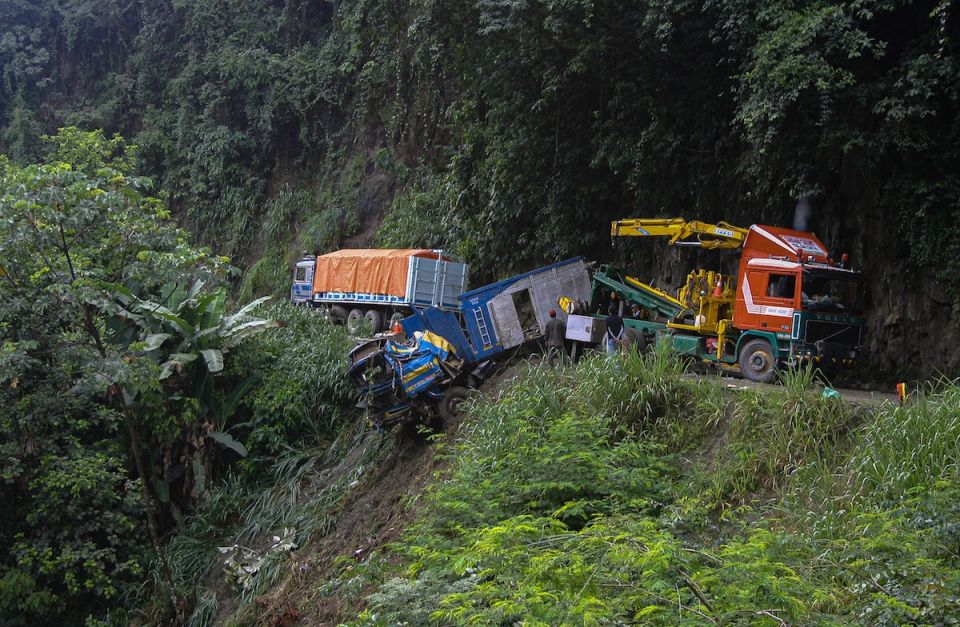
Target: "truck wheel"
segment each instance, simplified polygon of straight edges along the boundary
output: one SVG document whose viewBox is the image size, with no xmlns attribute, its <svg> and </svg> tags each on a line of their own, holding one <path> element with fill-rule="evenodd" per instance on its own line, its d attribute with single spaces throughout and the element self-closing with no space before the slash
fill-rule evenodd
<svg viewBox="0 0 960 627">
<path fill-rule="evenodd" d="M 351 309 L 346 318 L 346 324 L 348 331 L 351 335 L 355 335 L 359 332 L 361 320 L 363 320 L 365 315 L 363 311 L 359 309 Z"/>
<path fill-rule="evenodd" d="M 645 334 L 642 329 L 636 329 L 630 328 L 627 333 L 627 337 L 630 339 L 629 345 L 636 353 L 643 354 L 648 349 L 648 342 Z"/>
<path fill-rule="evenodd" d="M 372 332 L 375 334 L 383 331 L 383 313 L 374 309 L 370 309 L 365 314 L 365 318 L 372 328 Z"/>
<path fill-rule="evenodd" d="M 459 386 L 453 386 L 447 390 L 443 398 L 439 403 L 437 407 L 439 413 L 445 421 L 450 421 L 456 418 L 460 415 L 460 404 L 467 398 L 468 392 L 466 388 Z"/>
<path fill-rule="evenodd" d="M 743 348 L 739 358 L 740 369 L 743 376 L 752 381 L 764 383 L 770 382 L 774 376 L 776 360 L 769 342 L 761 339 L 750 340 Z"/>
<path fill-rule="evenodd" d="M 348 317 L 348 312 L 346 308 L 341 305 L 333 305 L 329 310 L 329 319 L 335 324 L 344 324 Z"/>
</svg>

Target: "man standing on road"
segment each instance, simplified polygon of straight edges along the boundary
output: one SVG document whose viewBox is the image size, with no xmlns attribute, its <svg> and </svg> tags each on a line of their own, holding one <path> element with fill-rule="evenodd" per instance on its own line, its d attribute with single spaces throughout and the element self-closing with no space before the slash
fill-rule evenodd
<svg viewBox="0 0 960 627">
<path fill-rule="evenodd" d="M 623 319 L 617 314 L 617 305 L 611 304 L 608 310 L 609 315 L 606 319 L 606 345 L 608 354 L 614 354 L 619 351 L 620 345 L 624 338 L 624 328 Z"/>
<path fill-rule="evenodd" d="M 549 309 L 549 315 L 550 319 L 546 326 L 545 332 L 547 351 L 547 359 L 551 366 L 555 366 L 555 360 L 559 359 L 562 363 L 565 357 L 565 326 L 563 322 L 557 318 L 557 312 L 553 309 Z"/>
</svg>

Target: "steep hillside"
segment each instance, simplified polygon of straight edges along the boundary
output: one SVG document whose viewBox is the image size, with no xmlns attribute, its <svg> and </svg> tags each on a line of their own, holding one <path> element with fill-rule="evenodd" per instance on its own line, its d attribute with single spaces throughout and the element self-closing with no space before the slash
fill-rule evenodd
<svg viewBox="0 0 960 627">
<path fill-rule="evenodd" d="M 395 157 L 419 152 L 415 141 L 400 151 L 351 117 L 325 146 L 316 180 L 263 162 L 192 165 L 161 187 L 140 173 L 168 136 L 140 129 L 140 152 L 121 137 L 67 126 L 30 153 L 39 118 L 23 106 L 32 92 L 24 86 L 5 134 L 13 159 L 0 154 L 0 503 L 0 625 L 34 625 L 393 624 L 652 622 L 656 623 L 951 624 L 960 617 L 957 515 L 960 403 L 956 381 L 911 386 L 908 403 L 869 409 L 820 393 L 809 371 L 790 371 L 779 388 L 730 390 L 719 379 L 691 377 L 666 343 L 642 355 L 590 355 L 575 366 L 523 364 L 469 405 L 467 415 L 435 436 L 408 428 L 378 434 L 356 408 L 357 390 L 345 374 L 353 338 L 308 307 L 239 300 L 286 283 L 285 264 L 297 241 L 407 243 L 445 242 L 474 262 L 479 277 L 575 249 L 628 259 L 645 274 L 676 282 L 689 260 L 677 253 L 657 257 L 638 245 L 609 250 L 589 233 L 603 211 L 562 194 L 541 205 L 538 194 L 567 185 L 559 174 L 543 188 L 523 187 L 543 173 L 532 156 L 526 170 L 513 160 L 532 139 L 519 130 L 499 136 L 477 118 L 507 120 L 506 109 L 447 108 L 442 114 L 444 150 L 414 166 Z M 221 44 L 275 46 L 281 40 L 255 37 L 277 9 L 248 4 L 205 3 L 110 6 L 125 20 L 147 10 L 168 11 L 169 20 L 131 23 L 163 29 L 195 28 L 218 53 L 183 66 L 185 75 L 163 87 L 188 140 L 214 119 L 219 136 L 241 115 L 217 89 L 226 67 L 249 67 L 250 55 L 219 57 Z M 920 237 L 910 255 L 868 267 L 886 350 L 929 351 L 914 371 L 933 368 L 955 326 L 931 330 L 906 317 L 920 315 L 946 326 L 951 282 L 934 283 L 934 255 Z M 76 43 L 86 28 L 110 23 L 85 19 L 90 3 L 0 3 L 4 16 L 51 20 L 54 40 Z M 62 83 L 38 80 L 33 97 L 67 107 L 62 85 L 96 91 L 95 67 L 127 58 L 128 41 L 95 29 L 107 55 L 79 56 L 90 71 L 72 73 L 61 56 Z M 0 53 L 24 45 L 33 56 L 13 55 L 3 91 L 49 61 L 43 26 L 0 36 Z M 495 38 L 533 7 L 523 5 L 493 21 L 496 5 L 479 5 L 481 36 Z M 447 40 L 464 73 L 483 66 L 470 37 Z M 360 33 L 379 5 L 369 4 L 353 15 L 327 10 L 325 19 Z M 195 242 L 199 237 L 257 260 L 241 275 L 226 258 Z M 937 239 L 951 232 L 928 227 L 946 214 L 919 213 L 903 224 Z M 271 172 L 262 207 L 245 206 L 259 169 Z M 199 91 L 206 104 L 193 111 L 192 82 L 216 60 L 223 62 Z M 389 16 L 399 25 L 429 9 L 446 19 L 457 14 L 421 5 Z M 601 159 L 590 164 L 599 190 L 616 178 Z M 554 133 L 554 168 L 570 168 L 559 135 Z M 840 220 L 818 210 L 814 218 L 829 237 Z M 271 60 L 285 59 L 304 42 L 292 36 Z M 565 3 L 543 29 L 562 32 Z M 910 289 L 876 295 L 908 276 Z M 829 7 L 820 7 L 824 24 L 843 16 Z M 365 63 L 358 75 L 375 76 L 376 65 Z M 950 22 L 946 5 L 933 15 Z M 55 121 L 58 108 L 38 109 Z M 446 96 L 464 105 L 465 92 Z M 304 156 L 296 171 L 314 167 Z"/>
<path fill-rule="evenodd" d="M 219 558 L 207 564 L 207 589 L 189 624 L 469 624 L 502 624 L 520 620 L 562 625 L 612 620 L 650 624 L 856 624 L 949 623 L 960 615 L 956 524 L 958 406 L 955 386 L 921 391 L 905 407 L 860 405 L 822 396 L 804 373 L 788 377 L 782 390 L 731 390 L 718 380 L 683 377 L 681 362 L 664 350 L 641 357 L 592 357 L 574 367 L 558 370 L 522 363 L 500 387 L 476 399 L 462 421 L 425 441 L 408 433 L 349 435 L 340 459 L 298 475 L 306 488 L 320 477 L 330 486 L 346 485 L 344 495 L 318 509 L 308 487 L 296 506 L 325 522 L 276 566 L 253 575 L 248 587 L 225 584 Z M 193 536 L 189 525 L 178 544 Z"/>
<path fill-rule="evenodd" d="M 327 250 L 340 245 L 423 245 L 451 249 L 471 262 L 478 282 L 577 253 L 605 261 L 630 261 L 640 274 L 676 278 L 689 260 L 632 244 L 611 250 L 605 222 L 624 215 L 671 215 L 791 225 L 799 198 L 813 206 L 808 225 L 867 272 L 873 372 L 899 378 L 957 371 L 958 311 L 960 172 L 958 153 L 957 10 L 947 1 L 858 3 L 616 1 L 407 3 L 357 0 L 331 4 L 322 0 L 224 0 L 135 2 L 0 2 L 0 117 L 2 149 L 15 159 L 29 162 L 42 150 L 37 137 L 66 123 L 120 132 L 139 145 L 143 171 L 161 178 L 182 224 L 246 266 L 244 296 L 283 291 L 287 269 L 300 250 Z"/>
</svg>

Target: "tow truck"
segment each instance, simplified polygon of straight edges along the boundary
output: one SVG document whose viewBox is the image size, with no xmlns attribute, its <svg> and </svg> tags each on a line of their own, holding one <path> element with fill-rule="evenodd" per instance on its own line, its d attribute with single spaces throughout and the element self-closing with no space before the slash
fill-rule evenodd
<svg viewBox="0 0 960 627">
<path fill-rule="evenodd" d="M 641 350 L 652 342 L 669 341 L 678 352 L 741 374 L 752 381 L 769 382 L 779 367 L 811 364 L 827 373 L 855 365 L 861 356 L 864 327 L 861 274 L 848 267 L 846 253 L 836 262 L 821 241 L 811 232 L 761 225 L 744 228 L 721 222 L 714 224 L 680 218 L 635 218 L 612 221 L 611 237 L 667 237 L 670 246 L 687 246 L 710 250 L 741 251 L 736 277 L 705 269 L 693 270 L 675 296 L 626 274 L 623 270 L 606 264 L 594 272 L 589 313 L 570 300 L 567 339 L 598 343 L 605 332 L 604 313 L 611 302 L 618 305 L 625 326 Z M 626 310 L 637 304 L 638 316 Z"/>
</svg>

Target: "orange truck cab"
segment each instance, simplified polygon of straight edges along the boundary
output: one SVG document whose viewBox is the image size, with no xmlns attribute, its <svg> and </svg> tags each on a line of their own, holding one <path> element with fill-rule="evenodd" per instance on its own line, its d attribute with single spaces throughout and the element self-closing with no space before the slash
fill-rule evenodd
<svg viewBox="0 0 960 627">
<path fill-rule="evenodd" d="M 738 271 L 732 326 L 740 332 L 736 350 L 737 359 L 745 377 L 766 381 L 777 363 L 813 362 L 822 369 L 831 370 L 841 366 L 852 366 L 859 356 L 863 329 L 860 274 L 834 262 L 822 242 L 812 233 L 771 226 L 755 225 L 750 228 L 744 244 Z"/>
</svg>

